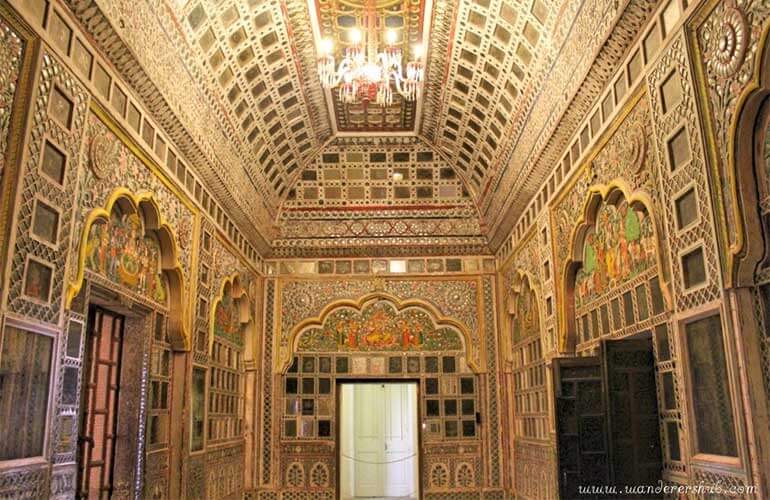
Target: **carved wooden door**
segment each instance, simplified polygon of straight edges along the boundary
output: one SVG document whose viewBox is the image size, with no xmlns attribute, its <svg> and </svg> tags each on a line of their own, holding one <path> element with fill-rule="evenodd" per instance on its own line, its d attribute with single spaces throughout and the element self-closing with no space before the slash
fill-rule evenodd
<svg viewBox="0 0 770 500">
<path fill-rule="evenodd" d="M 635 486 L 656 485 L 662 476 L 662 458 L 659 435 L 659 417 L 656 390 L 653 347 L 651 339 L 609 341 L 604 344 L 604 352 L 609 400 L 609 420 L 611 451 L 611 472 L 614 484 L 620 486 Z"/>
<path fill-rule="evenodd" d="M 607 434 L 607 416 L 601 359 L 597 357 L 554 359 L 553 364 L 556 404 L 560 498 L 593 498 L 580 491 L 581 487 L 601 486 L 609 484 L 609 476 Z"/>
<path fill-rule="evenodd" d="M 113 486 L 113 467 L 116 442 L 116 433 L 121 354 L 123 335 L 124 317 L 94 306 L 90 313 L 89 332 L 84 376 L 82 410 L 80 426 L 78 494 L 78 498 L 110 498 Z"/>
</svg>

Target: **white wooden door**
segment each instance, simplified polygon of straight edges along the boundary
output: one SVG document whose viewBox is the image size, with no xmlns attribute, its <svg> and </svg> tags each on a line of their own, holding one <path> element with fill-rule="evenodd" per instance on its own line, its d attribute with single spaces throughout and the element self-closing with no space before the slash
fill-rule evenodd
<svg viewBox="0 0 770 500">
<path fill-rule="evenodd" d="M 415 455 L 416 447 L 416 388 L 414 384 L 385 384 L 384 389 L 385 393 L 382 399 L 385 407 L 382 413 L 385 418 L 383 423 L 384 439 L 384 460 L 385 464 L 382 468 L 384 475 L 384 496 L 408 496 L 414 494 L 416 489 L 416 459 Z"/>
<path fill-rule="evenodd" d="M 342 443 L 343 457 L 347 455 L 355 458 L 352 468 L 343 467 L 343 473 L 350 469 L 354 475 L 352 497 L 356 498 L 367 497 L 418 496 L 416 384 L 386 384 L 355 384 L 352 391 L 343 390 L 343 395 L 352 393 L 353 419 L 352 446 Z M 343 499 L 347 496 L 343 487 Z M 343 408 L 347 404 L 343 398 Z"/>
<path fill-rule="evenodd" d="M 354 455 L 355 459 L 354 468 L 355 487 L 354 496 L 359 497 L 368 497 L 383 496 L 384 475 L 380 464 L 383 460 L 384 451 L 383 442 L 383 398 L 384 388 L 378 384 L 359 384 L 354 387 Z"/>
</svg>

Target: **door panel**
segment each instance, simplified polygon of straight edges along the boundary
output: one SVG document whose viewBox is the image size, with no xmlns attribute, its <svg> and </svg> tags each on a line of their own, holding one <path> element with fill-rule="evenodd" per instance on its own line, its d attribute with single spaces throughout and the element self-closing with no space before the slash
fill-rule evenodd
<svg viewBox="0 0 770 500">
<path fill-rule="evenodd" d="M 342 483 L 342 498 L 377 497 L 399 497 L 414 496 L 418 495 L 417 446 L 417 384 L 387 383 L 366 383 L 343 387 L 342 415 L 352 415 L 354 422 L 341 422 Z M 346 474 L 353 474 L 352 490 L 348 494 Z M 350 438 L 346 438 L 345 426 L 352 426 Z M 346 456 L 355 457 L 353 465 Z M 346 409 L 352 404 L 352 411 Z"/>
<path fill-rule="evenodd" d="M 84 373 L 83 408 L 80 429 L 78 497 L 109 498 L 113 487 L 113 468 L 116 439 L 117 408 L 120 377 L 120 366 L 124 317 L 95 307 L 90 314 L 87 356 Z"/>
<path fill-rule="evenodd" d="M 355 450 L 354 455 L 356 459 L 355 468 L 355 496 L 383 496 L 383 480 L 381 468 L 377 463 L 382 462 L 383 452 L 383 390 L 380 385 L 370 384 L 361 384 L 355 386 L 354 412 L 355 416 L 354 438 Z"/>
<path fill-rule="evenodd" d="M 612 470 L 614 483 L 618 485 L 645 485 L 656 484 L 662 477 L 662 458 L 659 437 L 659 422 L 652 341 L 648 339 L 637 340 L 607 341 L 604 346 L 604 353 L 609 388 Z"/>
<path fill-rule="evenodd" d="M 384 496 L 405 496 L 414 492 L 412 476 L 415 458 L 407 458 L 414 453 L 415 432 L 413 428 L 415 412 L 414 393 L 416 389 L 414 385 L 394 384 L 384 384 L 385 395 L 383 399 L 385 404 L 385 410 L 383 414 L 387 416 L 384 423 L 384 436 L 385 448 L 383 461 L 388 463 L 384 466 L 385 478 L 384 476 L 385 489 Z"/>
<path fill-rule="evenodd" d="M 598 357 L 554 359 L 553 363 L 556 404 L 559 471 L 560 477 L 560 497 L 565 498 L 577 498 L 579 486 L 586 485 L 608 484 L 609 476 L 607 439 L 607 421 L 604 396 L 601 361 Z"/>
</svg>

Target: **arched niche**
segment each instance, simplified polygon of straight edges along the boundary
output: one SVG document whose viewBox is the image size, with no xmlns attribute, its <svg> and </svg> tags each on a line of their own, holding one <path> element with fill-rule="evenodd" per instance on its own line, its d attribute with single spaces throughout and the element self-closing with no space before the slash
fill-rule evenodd
<svg viewBox="0 0 770 500">
<path fill-rule="evenodd" d="M 291 353 L 332 352 L 371 353 L 395 353 L 428 351 L 433 352 L 453 351 L 464 353 L 469 367 L 477 373 L 479 368 L 472 363 L 470 349 L 471 342 L 467 331 L 459 322 L 442 316 L 430 303 L 417 300 L 402 301 L 386 293 L 379 292 L 367 295 L 358 300 L 342 300 L 331 303 L 316 317 L 305 320 L 294 328 L 290 337 Z M 281 372 L 285 372 L 291 362 L 291 358 L 282 360 Z"/>
<path fill-rule="evenodd" d="M 540 325 L 539 290 L 536 290 L 535 279 L 528 272 L 517 269 L 513 275 L 510 288 L 507 293 L 505 308 L 508 319 L 508 330 L 503 344 L 506 348 L 504 353 L 506 362 L 513 362 L 513 347 L 528 338 L 541 335 Z"/>
<path fill-rule="evenodd" d="M 118 189 L 109 198 L 105 206 L 91 211 L 86 218 L 80 241 L 75 277 L 68 287 L 66 298 L 66 307 L 70 307 L 72 301 L 81 289 L 87 270 L 152 301 L 164 304 L 168 309 L 168 336 L 174 350 L 188 350 L 190 345 L 190 336 L 187 326 L 184 296 L 185 277 L 178 259 L 178 253 L 173 229 L 163 220 L 159 205 L 149 192 L 134 194 L 126 189 Z"/>
<path fill-rule="evenodd" d="M 770 218 L 767 214 L 767 209 L 761 210 L 762 200 L 770 196 L 770 45 L 767 41 L 770 23 L 767 23 L 760 38 L 764 42 L 757 52 L 752 78 L 738 100 L 734 120 L 728 133 L 727 162 L 725 169 L 726 179 L 730 189 L 729 196 L 732 200 L 726 200 L 726 210 L 732 211 L 728 218 L 734 223 L 728 229 L 733 236 L 727 257 L 727 270 L 724 283 L 729 288 L 750 286 L 755 283 L 755 275 L 762 268 L 770 268 L 770 245 L 767 241 L 770 236 Z"/>
<path fill-rule="evenodd" d="M 254 324 L 251 312 L 250 301 L 247 288 L 237 273 L 223 280 L 216 298 L 211 307 L 211 314 L 209 344 L 209 352 L 212 347 L 216 335 L 241 348 L 249 360 L 253 355 L 252 347 L 254 334 L 253 330 Z"/>
<path fill-rule="evenodd" d="M 655 273 L 659 281 L 664 308 L 670 311 L 672 302 L 662 260 L 658 228 L 651 209 L 652 201 L 645 193 L 631 193 L 623 181 L 617 180 L 609 184 L 593 186 L 589 191 L 581 218 L 574 227 L 570 240 L 568 258 L 562 274 L 563 291 L 561 304 L 562 332 L 560 339 L 560 351 L 565 352 L 574 351 L 577 344 L 575 320 L 577 308 L 597 300 L 642 274 Z"/>
</svg>

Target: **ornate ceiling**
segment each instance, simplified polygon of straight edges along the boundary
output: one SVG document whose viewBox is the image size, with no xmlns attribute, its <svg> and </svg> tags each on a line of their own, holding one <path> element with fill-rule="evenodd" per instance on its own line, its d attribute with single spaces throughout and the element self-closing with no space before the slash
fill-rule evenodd
<svg viewBox="0 0 770 500">
<path fill-rule="evenodd" d="M 333 91 L 323 91 L 315 69 L 321 37 L 333 38 L 338 55 L 349 42 L 349 30 L 362 24 L 364 0 L 68 0 L 74 11 L 115 63 L 182 147 L 209 187 L 238 224 L 265 253 L 364 252 L 377 247 L 411 246 L 438 252 L 485 252 L 498 245 L 552 167 L 546 160 L 568 140 L 573 124 L 569 108 L 592 102 L 635 33 L 656 2 L 652 0 L 375 0 L 378 26 L 393 29 L 408 61 L 415 43 L 425 43 L 426 82 L 416 103 L 397 98 L 391 107 L 343 104 Z"/>
</svg>

